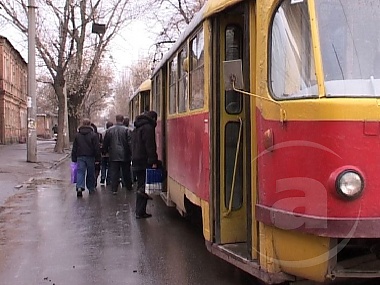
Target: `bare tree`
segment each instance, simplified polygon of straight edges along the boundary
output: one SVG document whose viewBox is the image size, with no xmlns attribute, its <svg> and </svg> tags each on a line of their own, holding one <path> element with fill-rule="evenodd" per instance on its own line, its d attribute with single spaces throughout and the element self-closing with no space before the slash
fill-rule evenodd
<svg viewBox="0 0 380 285">
<path fill-rule="evenodd" d="M 128 115 L 129 110 L 128 105 L 129 101 L 129 97 L 133 92 L 133 87 L 131 83 L 131 80 L 130 71 L 124 70 L 124 71 L 119 80 L 116 84 L 115 89 L 115 95 L 113 113 L 112 111 L 110 115 L 119 114 L 126 114 Z"/>
<path fill-rule="evenodd" d="M 51 82 L 58 100 L 58 138 L 55 150 L 59 152 L 63 152 L 64 143 L 63 134 L 66 95 L 63 92 L 66 83 L 69 113 L 70 138 L 76 131 L 80 115 L 78 111 L 87 95 L 103 55 L 118 31 L 124 27 L 141 12 L 143 7 L 139 1 L 125 0 L 111 1 L 89 0 L 38 0 L 36 46 L 39 54 L 51 78 Z M 0 7 L 6 13 L 5 17 L 24 33 L 27 34 L 27 0 L 1 0 Z M 91 62 L 87 65 L 83 65 L 86 55 L 91 55 Z M 91 36 L 91 30 L 95 33 Z"/>
<path fill-rule="evenodd" d="M 165 52 L 180 35 L 193 18 L 196 13 L 200 10 L 207 0 L 167 0 L 155 1 L 153 0 L 151 4 L 152 9 L 150 9 L 152 16 L 152 21 L 156 27 L 158 23 L 161 27 L 161 31 L 157 34 L 156 43 L 156 51 L 155 60 L 159 60 L 160 58 L 159 54 Z"/>
<path fill-rule="evenodd" d="M 140 58 L 130 69 L 131 71 L 131 83 L 133 87 L 133 90 L 136 90 L 140 85 L 143 82 L 147 79 L 149 79 L 152 73 L 152 58 L 150 57 Z"/>
<path fill-rule="evenodd" d="M 94 113 L 96 115 L 102 111 L 107 108 L 108 101 L 111 96 L 113 91 L 112 86 L 113 81 L 112 70 L 106 66 L 98 69 L 94 76 L 94 80 L 93 80 L 85 97 L 83 100 L 82 105 L 80 109 L 81 113 L 81 117 L 86 117 L 91 119 L 91 120 L 95 119 Z"/>
<path fill-rule="evenodd" d="M 129 99 L 135 92 L 141 84 L 141 83 L 150 78 L 152 70 L 152 57 L 148 56 L 149 57 L 141 58 L 124 72 L 120 80 L 116 85 L 115 96 L 115 112 L 119 114 L 124 114 L 129 115 Z"/>
<path fill-rule="evenodd" d="M 58 109 L 58 101 L 53 87 L 50 83 L 50 79 L 46 76 L 40 76 L 37 80 L 36 100 L 37 102 L 37 113 L 52 113 L 56 114 L 56 113 Z"/>
</svg>

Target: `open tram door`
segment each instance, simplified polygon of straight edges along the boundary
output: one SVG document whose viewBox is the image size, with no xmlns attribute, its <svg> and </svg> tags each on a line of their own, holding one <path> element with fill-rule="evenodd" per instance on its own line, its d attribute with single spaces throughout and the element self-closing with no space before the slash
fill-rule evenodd
<svg viewBox="0 0 380 285">
<path fill-rule="evenodd" d="M 250 42 L 249 27 L 255 20 L 249 17 L 251 7 L 247 3 L 236 5 L 217 16 L 213 23 L 214 30 L 213 37 L 213 65 L 214 90 L 212 100 L 214 120 L 213 146 L 215 146 L 213 154 L 213 176 L 214 230 L 214 241 L 221 250 L 232 253 L 239 258 L 251 259 L 252 239 L 252 207 L 251 202 L 253 194 L 251 190 L 251 127 L 250 98 L 233 90 L 227 90 L 224 81 L 223 62 L 241 60 L 244 85 L 249 87 Z"/>
</svg>

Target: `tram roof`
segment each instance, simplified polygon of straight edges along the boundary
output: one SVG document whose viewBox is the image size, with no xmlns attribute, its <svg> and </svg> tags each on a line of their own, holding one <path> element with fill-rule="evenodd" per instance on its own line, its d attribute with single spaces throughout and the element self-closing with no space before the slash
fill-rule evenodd
<svg viewBox="0 0 380 285">
<path fill-rule="evenodd" d="M 143 82 L 142 82 L 138 88 L 130 98 L 131 101 L 135 96 L 137 96 L 138 93 L 145 91 L 151 90 L 151 81 L 152 80 L 148 79 Z"/>
<path fill-rule="evenodd" d="M 235 4 L 244 1 L 242 0 L 208 0 L 201 9 L 197 13 L 189 24 L 179 38 L 173 45 L 170 49 L 164 56 L 160 62 L 155 68 L 153 74 L 154 76 L 162 67 L 173 55 L 183 43 L 191 34 L 204 19 L 208 18 L 217 13 L 224 10 L 229 7 Z"/>
</svg>

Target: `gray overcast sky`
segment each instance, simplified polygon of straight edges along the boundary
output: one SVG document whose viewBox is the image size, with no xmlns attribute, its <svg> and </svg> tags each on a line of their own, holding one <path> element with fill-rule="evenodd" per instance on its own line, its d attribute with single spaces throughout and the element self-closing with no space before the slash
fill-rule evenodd
<svg viewBox="0 0 380 285">
<path fill-rule="evenodd" d="M 124 68 L 130 66 L 140 58 L 147 56 L 149 52 L 153 52 L 154 50 L 153 44 L 155 35 L 150 32 L 144 22 L 140 21 L 135 21 L 118 34 L 111 43 L 105 56 L 110 60 L 106 61 L 115 69 L 115 77 L 122 72 Z M 19 52 L 22 55 L 26 62 L 28 61 L 28 51 L 27 38 L 10 24 L 6 24 L 5 26 L 0 27 L 0 35 L 6 37 Z"/>
</svg>

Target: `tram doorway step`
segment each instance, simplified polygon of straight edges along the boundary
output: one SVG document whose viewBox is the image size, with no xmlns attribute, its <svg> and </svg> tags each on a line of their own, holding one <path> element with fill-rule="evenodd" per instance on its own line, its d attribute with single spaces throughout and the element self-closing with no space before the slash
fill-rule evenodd
<svg viewBox="0 0 380 285">
<path fill-rule="evenodd" d="M 225 251 L 229 252 L 234 255 L 248 260 L 250 259 L 247 246 L 247 243 L 236 243 L 232 244 L 227 244 L 221 245 L 219 246 L 225 250 Z"/>
<path fill-rule="evenodd" d="M 380 278 L 380 261 L 375 254 L 366 254 L 368 255 L 359 256 L 354 258 L 348 259 L 338 262 L 336 266 L 331 273 L 332 279 L 337 278 Z"/>
<path fill-rule="evenodd" d="M 164 191 L 160 193 L 160 196 L 164 202 L 165 202 L 166 206 L 171 207 L 175 207 L 175 205 L 168 197 L 168 192 Z"/>
<path fill-rule="evenodd" d="M 208 250 L 217 256 L 225 260 L 239 268 L 260 279 L 266 284 L 284 284 L 284 283 L 294 279 L 294 277 L 285 273 L 281 272 L 277 273 L 269 273 L 262 268 L 258 262 L 258 260 L 253 260 L 249 258 L 248 243 L 222 244 L 224 245 L 217 244 L 213 244 L 206 241 L 206 243 Z"/>
</svg>

